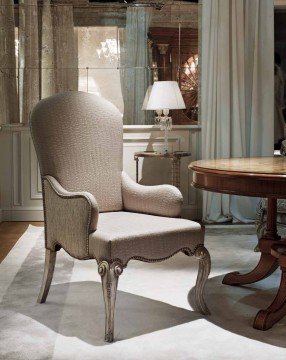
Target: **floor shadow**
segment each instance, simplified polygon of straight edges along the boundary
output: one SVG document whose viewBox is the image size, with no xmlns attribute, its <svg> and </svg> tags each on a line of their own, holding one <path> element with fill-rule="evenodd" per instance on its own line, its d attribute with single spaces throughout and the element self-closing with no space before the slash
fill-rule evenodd
<svg viewBox="0 0 286 360">
<path fill-rule="evenodd" d="M 22 344 L 33 349 L 35 353 L 45 347 L 47 354 L 52 354 L 57 334 L 61 334 L 67 337 L 77 337 L 88 344 L 100 346 L 107 344 L 103 342 L 104 334 L 104 307 L 101 284 L 93 281 L 80 281 L 70 282 L 73 272 L 74 260 L 64 253 L 59 254 L 55 274 L 48 299 L 46 304 L 37 304 L 36 301 L 41 281 L 44 251 L 41 243 L 37 243 L 23 262 L 20 269 L 7 290 L 3 298 L 0 315 L 1 319 L 0 336 L 1 340 L 8 348 L 13 350 L 13 346 L 8 346 L 12 341 L 17 342 L 18 337 L 22 338 Z M 278 347 L 285 348 L 285 332 L 286 318 L 267 331 L 263 332 L 253 329 L 252 324 L 254 317 L 259 309 L 268 307 L 275 295 L 279 283 L 280 273 L 276 272 L 270 277 L 258 283 L 244 287 L 221 285 L 223 275 L 211 277 L 207 282 L 205 300 L 212 314 L 203 318 L 219 327 L 235 334 Z M 181 325 L 202 319 L 202 315 L 189 310 L 128 292 L 118 291 L 115 318 L 115 337 L 118 342 L 146 334 Z M 197 261 L 182 254 L 177 256 L 165 262 L 154 264 L 146 264 L 138 262 L 134 265 L 130 264 L 130 271 L 149 272 L 151 281 L 159 278 L 168 265 L 170 286 L 178 275 L 188 277 L 194 285 L 197 268 Z M 233 250 L 239 243 L 227 244 L 228 240 L 217 240 L 224 252 L 217 251 L 214 257 L 215 270 L 224 264 L 224 271 L 254 265 L 257 255 L 249 251 L 249 246 L 254 239 L 250 237 L 249 242 L 238 251 Z M 215 239 L 206 240 L 212 253 L 217 248 L 218 244 Z M 96 266 L 87 268 L 88 273 L 96 271 Z"/>
<path fill-rule="evenodd" d="M 286 348 L 285 338 L 286 318 L 283 319 L 272 328 L 266 331 L 257 330 L 252 327 L 253 321 L 255 316 L 259 310 L 267 308 L 273 300 L 276 294 L 278 286 L 278 274 L 272 276 L 254 285 L 242 286 L 230 286 L 222 284 L 223 276 L 219 276 L 209 279 L 206 288 L 206 300 L 211 312 L 211 316 L 206 316 L 206 320 L 226 330 L 239 335 L 245 337 L 265 343 L 280 347 Z M 191 292 L 195 291 L 192 288 Z"/>
<path fill-rule="evenodd" d="M 13 303 L 6 307 L 6 309 L 15 310 L 23 315 L 32 319 L 56 332 L 68 337 L 76 337 L 89 344 L 94 345 L 108 345 L 103 341 L 104 337 L 105 315 L 101 284 L 96 282 L 84 281 L 86 282 L 76 282 L 54 285 L 52 287 L 46 304 L 32 304 L 28 307 L 13 309 Z M 165 303 L 122 291 L 117 292 L 115 319 L 115 337 L 116 341 L 128 339 L 197 320 L 203 317 L 199 313 L 170 305 Z M 65 303 L 59 301 L 65 297 Z"/>
</svg>

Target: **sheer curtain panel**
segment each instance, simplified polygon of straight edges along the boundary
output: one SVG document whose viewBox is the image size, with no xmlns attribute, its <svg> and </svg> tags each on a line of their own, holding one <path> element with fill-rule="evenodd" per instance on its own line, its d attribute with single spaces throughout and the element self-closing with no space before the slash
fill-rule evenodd
<svg viewBox="0 0 286 360">
<path fill-rule="evenodd" d="M 0 0 L 0 109 L 1 107 L 0 116 L 0 124 L 11 123 L 18 123 L 19 121 L 18 101 L 17 88 L 16 60 L 15 49 L 15 30 L 14 7 L 14 2 L 11 0 Z"/>
<path fill-rule="evenodd" d="M 44 0 L 42 16 L 42 35 L 41 58 L 41 72 L 42 76 L 41 87 L 41 97 L 43 98 L 55 93 L 78 89 L 78 55 L 73 16 L 73 5 L 61 5 L 51 6 L 50 0 Z"/>
<path fill-rule="evenodd" d="M 39 100 L 40 93 L 39 78 L 40 80 L 39 71 L 39 43 L 38 20 L 38 9 L 37 0 L 19 0 L 19 88 L 20 110 L 21 123 L 28 124 L 30 113 L 33 108 Z"/>
<path fill-rule="evenodd" d="M 268 0 L 202 0 L 202 77 L 201 100 L 202 136 L 202 159 L 208 159 L 253 156 L 271 156 L 273 152 L 274 111 L 274 64 L 273 60 L 274 44 L 274 31 L 273 0 Z M 245 222 L 254 220 L 257 199 L 203 192 L 203 217 L 206 222 L 243 221 Z"/>
<path fill-rule="evenodd" d="M 152 10 L 150 7 L 127 7 L 126 32 L 126 40 L 123 44 L 124 49 L 120 50 L 123 55 L 121 59 L 121 72 L 122 90 L 124 102 L 124 124 L 138 125 L 153 124 L 153 118 L 150 112 L 141 110 L 146 91 L 150 84 L 151 76 L 148 66 L 149 66 L 147 36 L 149 27 L 151 22 Z"/>
</svg>

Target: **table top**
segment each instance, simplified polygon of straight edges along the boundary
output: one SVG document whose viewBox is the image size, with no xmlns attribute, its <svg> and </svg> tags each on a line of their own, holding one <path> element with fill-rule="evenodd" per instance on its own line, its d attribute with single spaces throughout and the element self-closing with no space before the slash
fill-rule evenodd
<svg viewBox="0 0 286 360">
<path fill-rule="evenodd" d="M 261 177 L 262 176 L 273 176 L 286 177 L 286 157 L 256 157 L 252 158 L 239 158 L 223 159 L 207 160 L 203 160 L 192 162 L 189 166 L 190 169 L 200 171 L 216 173 L 220 173 L 230 175 L 255 176 Z"/>
<path fill-rule="evenodd" d="M 143 151 L 141 152 L 135 152 L 134 154 L 134 158 L 142 157 L 146 157 L 165 158 L 179 158 L 189 156 L 192 154 L 190 152 L 182 151 L 178 151 L 165 153 L 161 153 L 153 151 Z"/>
<path fill-rule="evenodd" d="M 209 191 L 230 194 L 259 197 L 267 197 L 286 198 L 286 157 L 259 157 L 255 158 L 237 158 L 227 159 L 205 160 L 192 162 L 189 167 L 193 172 L 193 178 L 192 185 L 198 188 Z"/>
</svg>

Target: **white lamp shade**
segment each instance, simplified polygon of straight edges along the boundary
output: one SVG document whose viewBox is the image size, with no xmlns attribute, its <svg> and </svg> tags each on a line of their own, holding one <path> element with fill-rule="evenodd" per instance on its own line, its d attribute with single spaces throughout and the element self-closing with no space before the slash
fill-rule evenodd
<svg viewBox="0 0 286 360">
<path fill-rule="evenodd" d="M 185 104 L 180 90 L 177 81 L 157 81 L 154 82 L 146 108 L 146 110 L 153 110 L 174 109 L 186 109 Z"/>
<path fill-rule="evenodd" d="M 152 89 L 152 85 L 149 85 L 146 92 L 143 103 L 141 111 L 142 110 L 147 110 L 147 104 L 149 100 L 150 94 Z"/>
</svg>

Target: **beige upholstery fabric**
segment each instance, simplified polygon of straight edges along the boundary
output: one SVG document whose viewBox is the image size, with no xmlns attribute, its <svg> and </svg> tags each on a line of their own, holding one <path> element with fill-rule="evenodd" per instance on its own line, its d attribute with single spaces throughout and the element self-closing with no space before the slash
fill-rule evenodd
<svg viewBox="0 0 286 360">
<path fill-rule="evenodd" d="M 72 91 L 55 95 L 40 101 L 33 110 L 31 117 L 31 130 L 41 170 L 41 175 L 52 175 L 67 191 L 80 191 L 84 190 L 94 195 L 97 201 L 100 211 L 114 211 L 122 209 L 121 183 L 122 161 L 122 147 L 123 129 L 121 116 L 118 110 L 109 102 L 101 98 L 88 93 Z"/>
<path fill-rule="evenodd" d="M 171 217 L 179 217 L 181 214 L 183 199 L 181 192 L 175 187 L 170 185 L 148 186 L 144 186 L 136 183 L 124 172 L 122 172 L 122 193 L 124 210 L 130 211 L 150 214 Z"/>
<path fill-rule="evenodd" d="M 89 247 L 90 255 L 99 261 L 120 259 L 125 266 L 130 258 L 138 258 L 142 260 L 157 260 L 170 257 L 181 249 L 186 248 L 192 253 L 196 246 L 204 243 L 204 232 L 201 228 L 200 224 L 189 220 L 163 217 L 129 212 L 110 212 L 108 213 L 100 213 L 97 230 L 90 235 L 89 240 Z"/>
<path fill-rule="evenodd" d="M 89 232 L 96 230 L 98 217 L 98 207 L 93 195 L 87 192 L 68 192 L 62 188 L 60 184 L 51 176 L 45 176 L 43 181 L 45 208 L 46 234 L 46 249 L 55 250 L 55 245 L 60 245 L 73 257 L 81 259 L 89 257 L 88 244 Z"/>
<path fill-rule="evenodd" d="M 123 128 L 120 114 L 112 104 L 96 96 L 80 92 L 69 92 L 52 96 L 41 101 L 33 111 L 31 119 L 31 130 L 43 178 L 44 201 L 46 229 L 46 247 L 54 251 L 57 244 L 63 247 L 69 254 L 78 259 L 95 258 L 99 261 L 119 259 L 125 265 L 131 257 L 151 261 L 164 259 L 183 249 L 192 254 L 197 245 L 204 243 L 204 233 L 199 224 L 188 220 L 178 219 L 181 213 L 182 203 L 182 195 L 178 189 L 170 185 L 144 186 L 137 184 L 122 171 Z"/>
</svg>

